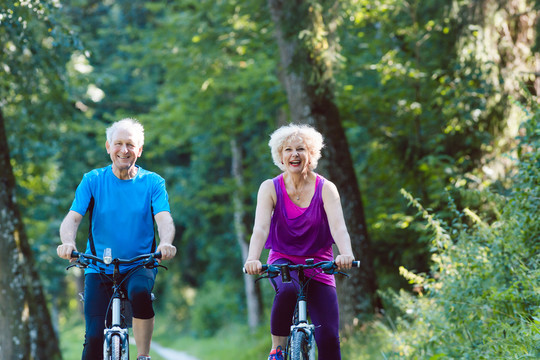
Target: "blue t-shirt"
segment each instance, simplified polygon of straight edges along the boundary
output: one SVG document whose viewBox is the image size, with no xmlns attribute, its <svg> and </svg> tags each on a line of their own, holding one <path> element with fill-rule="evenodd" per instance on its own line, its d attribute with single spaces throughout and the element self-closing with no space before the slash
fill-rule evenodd
<svg viewBox="0 0 540 360">
<path fill-rule="evenodd" d="M 151 252 L 154 239 L 154 228 L 153 215 L 163 211 L 170 211 L 169 201 L 164 179 L 157 174 L 143 169 L 137 166 L 138 172 L 134 178 L 127 180 L 121 180 L 114 175 L 111 165 L 103 168 L 93 170 L 85 174 L 75 193 L 75 198 L 70 209 L 84 216 L 88 210 L 92 197 L 95 203 L 91 212 L 91 229 L 97 257 L 102 257 L 105 248 L 111 248 L 113 258 L 128 259 Z M 134 265 L 123 265 L 120 269 L 124 272 Z M 91 253 L 90 238 L 87 243 L 86 253 Z M 113 266 L 109 265 L 106 269 L 108 273 L 112 273 Z M 96 273 L 94 269 L 88 268 L 85 273 Z"/>
</svg>

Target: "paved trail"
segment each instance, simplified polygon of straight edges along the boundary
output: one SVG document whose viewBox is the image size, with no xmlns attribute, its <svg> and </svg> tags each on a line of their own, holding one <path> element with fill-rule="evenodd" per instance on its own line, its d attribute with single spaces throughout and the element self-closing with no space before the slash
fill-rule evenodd
<svg viewBox="0 0 540 360">
<path fill-rule="evenodd" d="M 157 343 L 152 340 L 151 346 L 151 350 L 167 360 L 198 360 L 197 358 L 190 355 L 189 354 L 164 347 Z M 134 339 L 130 338 L 129 340 L 130 344 L 135 344 Z"/>
<path fill-rule="evenodd" d="M 172 349 L 166 348 L 158 344 L 159 343 L 152 342 L 151 346 L 153 350 L 161 356 L 167 359 L 168 360 L 198 360 L 198 359 L 194 357 L 183 352 L 177 351 Z"/>
</svg>

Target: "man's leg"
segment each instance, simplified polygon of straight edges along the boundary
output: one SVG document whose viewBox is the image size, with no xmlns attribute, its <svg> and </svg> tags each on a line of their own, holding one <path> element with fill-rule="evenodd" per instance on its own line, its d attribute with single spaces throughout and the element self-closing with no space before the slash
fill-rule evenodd
<svg viewBox="0 0 540 360">
<path fill-rule="evenodd" d="M 86 326 L 84 347 L 82 357 L 83 360 L 99 360 L 103 358 L 103 344 L 104 340 L 103 336 L 105 317 L 110 298 L 112 294 L 110 282 L 103 278 L 98 274 L 88 274 L 85 276 L 84 309 Z"/>
<path fill-rule="evenodd" d="M 132 324 L 134 337 L 137 347 L 138 356 L 148 356 L 149 354 L 154 325 L 154 312 L 152 304 L 151 292 L 154 285 L 156 273 L 155 269 L 149 269 L 141 268 L 129 277 L 126 285 L 128 296 L 132 306 L 133 316 L 133 322 Z"/>
<path fill-rule="evenodd" d="M 138 356 L 144 355 L 149 356 L 151 341 L 152 336 L 154 327 L 154 317 L 150 319 L 143 319 L 133 318 L 133 324 L 132 324 L 134 336 L 137 348 Z"/>
</svg>

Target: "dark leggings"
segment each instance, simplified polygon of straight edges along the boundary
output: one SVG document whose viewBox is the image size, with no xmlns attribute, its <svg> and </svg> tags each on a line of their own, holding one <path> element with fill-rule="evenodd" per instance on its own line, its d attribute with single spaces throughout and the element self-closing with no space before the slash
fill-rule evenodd
<svg viewBox="0 0 540 360">
<path fill-rule="evenodd" d="M 84 311 L 86 324 L 86 328 L 84 348 L 82 356 L 82 360 L 99 360 L 103 359 L 103 334 L 105 326 L 105 317 L 107 314 L 107 323 L 110 324 L 111 318 L 111 314 L 108 310 L 112 293 L 112 282 L 107 278 L 99 274 L 91 273 L 85 275 L 85 294 Z M 131 275 L 123 284 L 123 288 L 127 290 L 127 294 L 132 306 L 133 317 L 140 319 L 150 319 L 154 317 L 151 295 L 156 275 L 156 270 L 141 268 Z"/>
<path fill-rule="evenodd" d="M 332 286 L 324 284 L 314 280 L 310 280 L 308 287 L 307 294 L 308 312 L 312 322 L 316 326 L 315 331 L 315 338 L 318 349 L 318 358 L 322 360 L 341 360 L 339 336 L 339 310 L 336 289 Z M 298 289 L 298 275 L 296 271 L 291 271 L 291 276 L 294 280 L 290 283 L 283 283 L 280 276 L 274 278 L 276 293 L 271 313 L 271 334 L 275 336 L 288 336 L 290 332 L 290 328 L 296 304 Z M 285 260 L 278 260 L 274 263 L 283 263 L 288 262 Z"/>
</svg>

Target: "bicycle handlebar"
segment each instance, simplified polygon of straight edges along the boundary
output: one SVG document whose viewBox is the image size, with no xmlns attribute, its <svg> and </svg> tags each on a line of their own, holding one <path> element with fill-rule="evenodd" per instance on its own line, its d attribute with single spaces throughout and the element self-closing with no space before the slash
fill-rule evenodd
<svg viewBox="0 0 540 360">
<path fill-rule="evenodd" d="M 335 261 L 322 261 L 322 262 L 307 264 L 262 264 L 262 272 L 270 272 L 279 273 L 282 267 L 286 267 L 290 270 L 294 270 L 303 269 L 301 270 L 319 268 L 325 271 L 332 271 L 338 268 Z M 360 268 L 360 261 L 352 261 L 352 267 Z M 244 267 L 242 272 L 246 273 L 246 269 Z"/>
<path fill-rule="evenodd" d="M 109 264 L 127 264 L 135 262 L 140 260 L 144 260 L 161 259 L 162 255 L 161 252 L 157 252 L 153 253 L 140 255 L 131 259 L 120 259 L 116 258 L 112 260 Z M 81 253 L 82 252 L 73 251 L 71 255 L 72 258 L 84 258 L 97 261 L 102 263 L 108 265 L 103 259 L 98 257 L 91 254 Z"/>
</svg>

